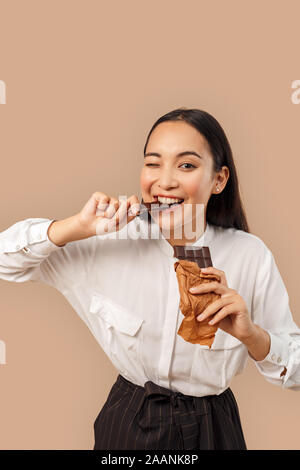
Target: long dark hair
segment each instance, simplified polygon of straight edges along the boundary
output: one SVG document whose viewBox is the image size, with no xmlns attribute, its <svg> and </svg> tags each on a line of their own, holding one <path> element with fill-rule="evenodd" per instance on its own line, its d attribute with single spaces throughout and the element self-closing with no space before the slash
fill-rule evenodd
<svg viewBox="0 0 300 470">
<path fill-rule="evenodd" d="M 218 121 L 211 114 L 199 109 L 189 109 L 182 107 L 170 112 L 164 115 L 157 120 L 152 127 L 148 135 L 144 148 L 145 155 L 149 139 L 152 132 L 160 123 L 167 121 L 177 121 L 182 120 L 187 122 L 200 132 L 205 138 L 210 148 L 213 158 L 213 169 L 216 173 L 221 170 L 223 166 L 227 166 L 230 172 L 229 178 L 223 191 L 219 194 L 212 194 L 207 204 L 206 219 L 208 223 L 226 228 L 235 228 L 249 233 L 249 228 L 240 195 L 237 174 L 230 145 L 225 133 Z"/>
</svg>

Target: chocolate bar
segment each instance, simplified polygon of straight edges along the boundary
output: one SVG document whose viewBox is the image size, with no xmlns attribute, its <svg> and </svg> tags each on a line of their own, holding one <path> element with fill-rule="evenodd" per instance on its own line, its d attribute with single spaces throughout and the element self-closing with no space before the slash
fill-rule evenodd
<svg viewBox="0 0 300 470">
<path fill-rule="evenodd" d="M 197 318 L 207 307 L 211 303 L 220 298 L 220 294 L 214 292 L 210 292 L 198 294 L 192 294 L 189 289 L 195 286 L 215 281 L 220 282 L 221 278 L 218 274 L 208 273 L 202 273 L 201 268 L 212 266 L 210 251 L 208 246 L 203 247 L 183 246 L 174 245 L 174 256 L 180 260 L 175 262 L 174 267 L 176 273 L 180 295 L 180 309 L 184 317 L 180 326 L 177 332 L 184 340 L 193 344 L 207 345 L 211 348 L 218 326 L 208 324 L 211 318 L 207 318 L 200 323 Z"/>
<path fill-rule="evenodd" d="M 170 207 L 170 204 L 164 203 L 158 202 L 160 201 L 144 202 L 143 199 L 141 201 L 139 213 L 136 215 L 139 216 L 148 212 L 160 211 L 166 209 Z"/>
<path fill-rule="evenodd" d="M 160 210 L 165 209 L 170 207 L 170 204 L 164 203 L 162 203 L 158 201 L 154 201 L 150 202 L 142 202 L 141 205 L 142 206 L 141 211 L 145 210 L 146 209 L 147 211 L 152 210 Z"/>
<path fill-rule="evenodd" d="M 210 253 L 209 247 L 207 246 L 200 247 L 188 246 L 173 245 L 174 257 L 182 260 L 186 260 L 196 262 L 199 267 L 201 268 L 213 266 Z"/>
<path fill-rule="evenodd" d="M 144 202 L 142 198 L 140 205 L 139 214 L 138 212 L 137 217 L 143 214 L 150 213 L 151 210 L 151 212 L 160 211 L 168 208 L 173 204 L 163 203 L 158 201 Z M 131 210 L 131 208 L 129 208 L 128 215 L 132 215 Z"/>
</svg>

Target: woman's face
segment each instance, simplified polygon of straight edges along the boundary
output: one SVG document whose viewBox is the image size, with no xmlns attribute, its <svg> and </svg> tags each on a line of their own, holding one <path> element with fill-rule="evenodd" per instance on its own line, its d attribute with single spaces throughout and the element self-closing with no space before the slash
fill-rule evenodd
<svg viewBox="0 0 300 470">
<path fill-rule="evenodd" d="M 192 219 L 194 228 L 195 216 L 199 217 L 199 212 L 195 213 L 196 203 L 202 212 L 203 228 L 205 224 L 205 214 L 208 201 L 212 193 L 220 194 L 223 185 L 219 183 L 218 174 L 213 175 L 213 160 L 206 139 L 195 128 L 184 121 L 167 121 L 158 125 L 151 134 L 147 146 L 140 178 L 141 191 L 144 202 L 158 201 L 158 196 L 175 197 L 184 200 L 182 204 L 169 210 L 151 214 L 161 228 L 173 230 L 177 227 L 184 225 Z M 218 182 L 219 192 L 214 191 Z"/>
</svg>

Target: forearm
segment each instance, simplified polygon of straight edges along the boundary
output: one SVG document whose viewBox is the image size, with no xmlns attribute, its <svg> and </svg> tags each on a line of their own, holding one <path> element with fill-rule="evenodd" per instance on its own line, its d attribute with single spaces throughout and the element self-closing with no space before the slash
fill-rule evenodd
<svg viewBox="0 0 300 470">
<path fill-rule="evenodd" d="M 246 346 L 250 355 L 254 360 L 259 361 L 263 360 L 267 355 L 269 353 L 270 349 L 271 342 L 270 337 L 267 331 L 258 326 L 259 325 L 254 324 L 254 331 L 252 335 L 243 342 Z"/>
<path fill-rule="evenodd" d="M 90 237 L 92 234 L 85 232 L 79 222 L 77 214 L 68 218 L 61 220 L 57 220 L 53 222 L 50 225 L 48 229 L 48 237 L 52 242 L 58 246 L 63 246 L 69 242 L 79 240 Z"/>
</svg>

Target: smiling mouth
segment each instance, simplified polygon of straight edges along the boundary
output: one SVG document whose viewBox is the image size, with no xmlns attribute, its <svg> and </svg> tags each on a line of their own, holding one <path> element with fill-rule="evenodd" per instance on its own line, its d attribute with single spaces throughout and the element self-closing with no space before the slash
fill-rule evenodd
<svg viewBox="0 0 300 470">
<path fill-rule="evenodd" d="M 155 215 L 155 213 L 162 214 L 166 212 L 172 212 L 176 210 L 179 206 L 183 204 L 183 201 L 179 202 L 173 203 L 161 203 L 161 205 L 156 212 L 155 208 L 153 211 Z"/>
<path fill-rule="evenodd" d="M 180 200 L 173 203 L 162 202 L 158 201 L 158 196 L 154 196 L 154 202 L 155 204 L 159 204 L 159 210 L 164 210 L 168 209 L 173 206 L 181 205 L 184 201 L 184 199 L 177 198 Z"/>
<path fill-rule="evenodd" d="M 150 202 L 145 202 L 142 197 L 141 203 L 144 207 L 140 210 L 139 215 L 144 214 L 142 213 L 148 212 L 159 213 L 167 210 L 172 208 L 173 206 L 177 206 L 181 205 L 184 201 L 184 199 L 179 202 L 168 204 L 170 203 L 167 203 L 159 202 L 156 196 L 153 197 L 156 199 Z"/>
<path fill-rule="evenodd" d="M 174 206 L 178 206 L 182 204 L 184 201 L 183 199 L 182 201 L 169 204 L 165 204 L 166 207 L 162 210 L 164 210 L 168 209 Z"/>
</svg>

